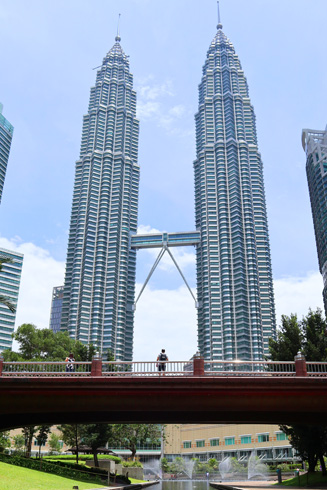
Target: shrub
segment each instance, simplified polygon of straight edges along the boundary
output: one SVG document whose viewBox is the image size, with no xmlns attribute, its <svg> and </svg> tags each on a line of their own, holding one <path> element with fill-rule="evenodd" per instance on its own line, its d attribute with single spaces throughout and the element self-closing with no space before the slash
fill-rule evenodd
<svg viewBox="0 0 327 490">
<path fill-rule="evenodd" d="M 123 461 L 122 466 L 125 467 L 141 467 L 142 469 L 143 465 L 138 461 Z"/>
</svg>

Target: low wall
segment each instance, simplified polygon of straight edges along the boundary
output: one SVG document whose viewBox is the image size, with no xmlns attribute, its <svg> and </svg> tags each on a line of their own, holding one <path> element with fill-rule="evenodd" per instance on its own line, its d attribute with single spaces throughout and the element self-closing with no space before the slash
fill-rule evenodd
<svg viewBox="0 0 327 490">
<path fill-rule="evenodd" d="M 144 479 L 143 472 L 143 468 L 141 467 L 122 467 L 122 474 L 131 478 L 142 480 Z"/>
</svg>

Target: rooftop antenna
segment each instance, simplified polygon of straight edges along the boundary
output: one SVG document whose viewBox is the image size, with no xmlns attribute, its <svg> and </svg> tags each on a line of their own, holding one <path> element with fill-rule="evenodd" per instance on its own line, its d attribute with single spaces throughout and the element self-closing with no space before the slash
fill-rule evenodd
<svg viewBox="0 0 327 490">
<path fill-rule="evenodd" d="M 121 40 L 121 38 L 119 34 L 120 18 L 121 14 L 119 13 L 118 21 L 117 30 L 117 35 L 115 39 L 115 41 L 120 42 Z"/>
<path fill-rule="evenodd" d="M 217 0 L 218 17 L 218 22 L 217 29 L 222 29 L 223 26 L 222 26 L 220 18 L 220 11 L 219 0 Z"/>
</svg>

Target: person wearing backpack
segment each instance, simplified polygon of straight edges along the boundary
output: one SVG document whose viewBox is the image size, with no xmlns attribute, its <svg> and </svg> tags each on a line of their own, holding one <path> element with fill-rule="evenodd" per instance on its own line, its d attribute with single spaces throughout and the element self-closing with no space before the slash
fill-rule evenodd
<svg viewBox="0 0 327 490">
<path fill-rule="evenodd" d="M 168 357 L 165 352 L 165 349 L 162 349 L 160 353 L 157 358 L 157 363 L 158 371 L 161 372 L 165 372 L 166 368 L 166 361 L 170 360 L 168 358 Z"/>
</svg>

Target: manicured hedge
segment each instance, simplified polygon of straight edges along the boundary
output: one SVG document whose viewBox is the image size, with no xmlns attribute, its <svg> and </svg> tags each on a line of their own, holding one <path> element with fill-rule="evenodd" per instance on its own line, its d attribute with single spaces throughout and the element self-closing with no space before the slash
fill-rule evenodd
<svg viewBox="0 0 327 490">
<path fill-rule="evenodd" d="M 67 455 L 68 454 L 63 454 L 59 455 L 56 455 L 44 456 L 43 459 L 52 460 L 76 460 L 76 456 L 71 454 Z M 120 464 L 122 461 L 120 457 L 109 455 L 104 455 L 98 454 L 98 459 L 105 460 L 111 460 L 118 464 Z M 93 455 L 91 455 L 79 454 L 78 459 L 82 461 L 91 460 L 93 460 Z"/>
<path fill-rule="evenodd" d="M 16 455 L 8 455 L 0 453 L 0 461 L 10 464 L 53 474 L 64 477 L 86 482 L 103 484 L 102 483 L 107 481 L 108 475 L 107 471 L 101 468 L 87 467 L 68 461 L 48 461 L 44 459 L 41 460 L 32 458 L 27 458 Z M 130 484 L 131 482 L 125 475 L 116 475 L 116 482 L 126 484 Z M 115 475 L 110 473 L 112 480 L 115 476 Z"/>
<path fill-rule="evenodd" d="M 107 472 L 103 470 L 99 470 L 98 468 L 89 468 L 86 473 L 84 465 L 81 470 L 72 468 L 72 465 L 63 463 L 58 465 L 59 462 L 53 463 L 46 461 L 23 457 L 15 455 L 11 456 L 3 454 L 0 454 L 0 461 L 5 463 L 53 474 L 67 478 L 86 482 L 102 484 L 107 478 Z"/>
</svg>

